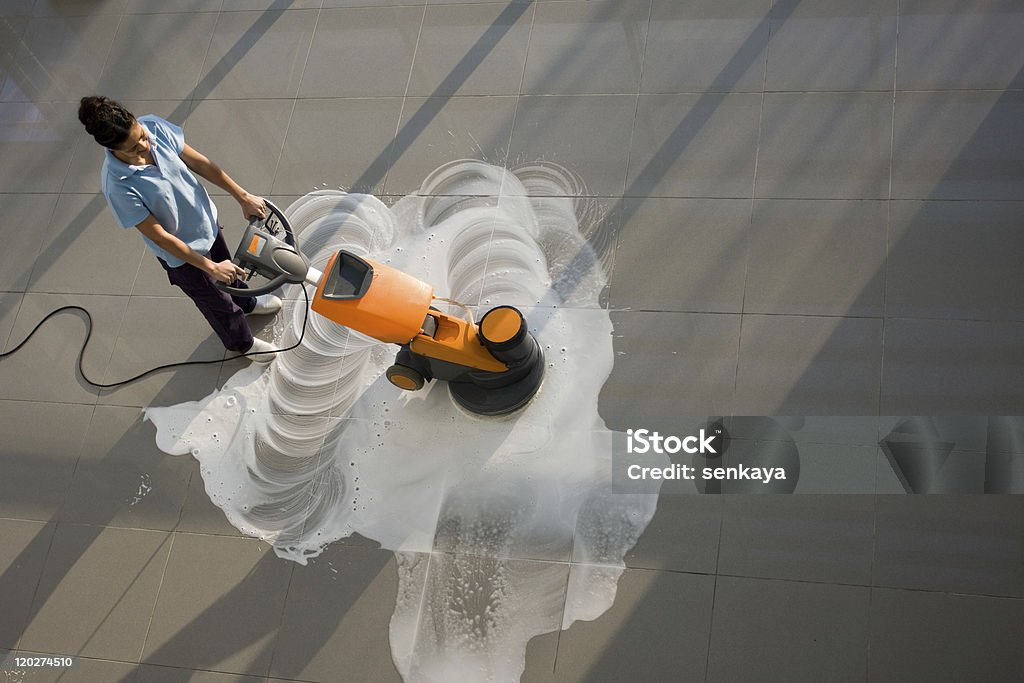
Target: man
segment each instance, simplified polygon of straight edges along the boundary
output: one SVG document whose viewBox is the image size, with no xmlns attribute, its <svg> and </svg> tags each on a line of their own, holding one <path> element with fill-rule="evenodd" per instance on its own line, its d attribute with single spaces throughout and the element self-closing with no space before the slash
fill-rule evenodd
<svg viewBox="0 0 1024 683">
<path fill-rule="evenodd" d="M 193 172 L 225 190 L 240 204 L 244 218 L 267 215 L 263 198 L 249 194 L 208 158 L 185 143 L 182 128 L 151 114 L 137 118 L 116 101 L 102 96 L 82 97 L 78 115 L 87 132 L 107 151 L 101 174 L 102 190 L 113 213 L 122 228 L 136 228 L 168 274 L 169 282 L 181 288 L 194 302 L 228 350 L 244 353 L 255 362 L 270 362 L 278 349 L 269 343 L 253 337 L 245 316 L 249 314 L 274 314 L 282 308 L 277 296 L 233 297 L 216 288 L 216 282 L 246 287 L 239 279 L 246 272 L 232 262 L 217 219 L 217 209 Z"/>
</svg>

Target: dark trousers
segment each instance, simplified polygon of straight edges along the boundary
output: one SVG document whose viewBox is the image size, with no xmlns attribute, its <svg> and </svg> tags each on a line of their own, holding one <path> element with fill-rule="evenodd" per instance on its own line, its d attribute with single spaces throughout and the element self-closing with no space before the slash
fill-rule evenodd
<svg viewBox="0 0 1024 683">
<path fill-rule="evenodd" d="M 213 278 L 189 263 L 171 268 L 164 260 L 157 258 L 166 271 L 170 283 L 179 287 L 185 294 L 189 296 L 228 350 L 243 352 L 248 350 L 254 341 L 245 314 L 255 309 L 256 301 L 254 297 L 239 297 L 228 294 L 217 288 Z M 232 258 L 221 231 L 219 229 L 214 243 L 207 255 L 215 263 Z M 248 286 L 237 278 L 231 286 L 243 288 Z"/>
</svg>

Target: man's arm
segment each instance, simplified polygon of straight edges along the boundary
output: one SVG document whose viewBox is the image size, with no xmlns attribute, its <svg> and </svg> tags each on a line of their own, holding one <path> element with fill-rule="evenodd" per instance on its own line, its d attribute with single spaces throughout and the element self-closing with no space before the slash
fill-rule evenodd
<svg viewBox="0 0 1024 683">
<path fill-rule="evenodd" d="M 229 284 L 239 277 L 244 277 L 246 271 L 229 260 L 216 263 L 192 249 L 180 239 L 166 231 L 157 221 L 151 213 L 149 216 L 136 226 L 139 231 L 158 246 L 174 256 L 198 268 L 220 282 Z"/>
<path fill-rule="evenodd" d="M 266 211 L 263 198 L 250 194 L 240 186 L 222 169 L 205 156 L 186 144 L 180 156 L 189 169 L 227 192 L 239 202 L 246 220 L 253 216 L 265 217 Z"/>
</svg>

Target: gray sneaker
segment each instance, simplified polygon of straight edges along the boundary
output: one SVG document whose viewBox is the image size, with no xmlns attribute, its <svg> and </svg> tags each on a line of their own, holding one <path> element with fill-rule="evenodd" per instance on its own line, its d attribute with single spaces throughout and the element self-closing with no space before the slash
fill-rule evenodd
<svg viewBox="0 0 1024 683">
<path fill-rule="evenodd" d="M 265 294 L 256 297 L 256 304 L 253 310 L 245 315 L 262 315 L 275 314 L 282 309 L 282 302 L 280 298 L 271 294 Z"/>
<path fill-rule="evenodd" d="M 279 350 L 277 346 L 258 338 L 254 338 L 252 346 L 243 353 L 255 355 L 245 356 L 254 362 L 261 363 L 271 363 Z"/>
</svg>

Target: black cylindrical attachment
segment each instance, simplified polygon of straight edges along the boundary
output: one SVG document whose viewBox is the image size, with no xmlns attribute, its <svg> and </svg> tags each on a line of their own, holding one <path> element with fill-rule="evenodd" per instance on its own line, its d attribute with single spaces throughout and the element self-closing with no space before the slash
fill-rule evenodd
<svg viewBox="0 0 1024 683">
<path fill-rule="evenodd" d="M 480 321 L 478 328 L 481 341 L 495 358 L 507 364 L 514 364 L 524 359 L 530 355 L 535 344 L 528 332 L 526 321 L 519 310 L 511 306 L 499 306 L 488 311 Z"/>
</svg>

